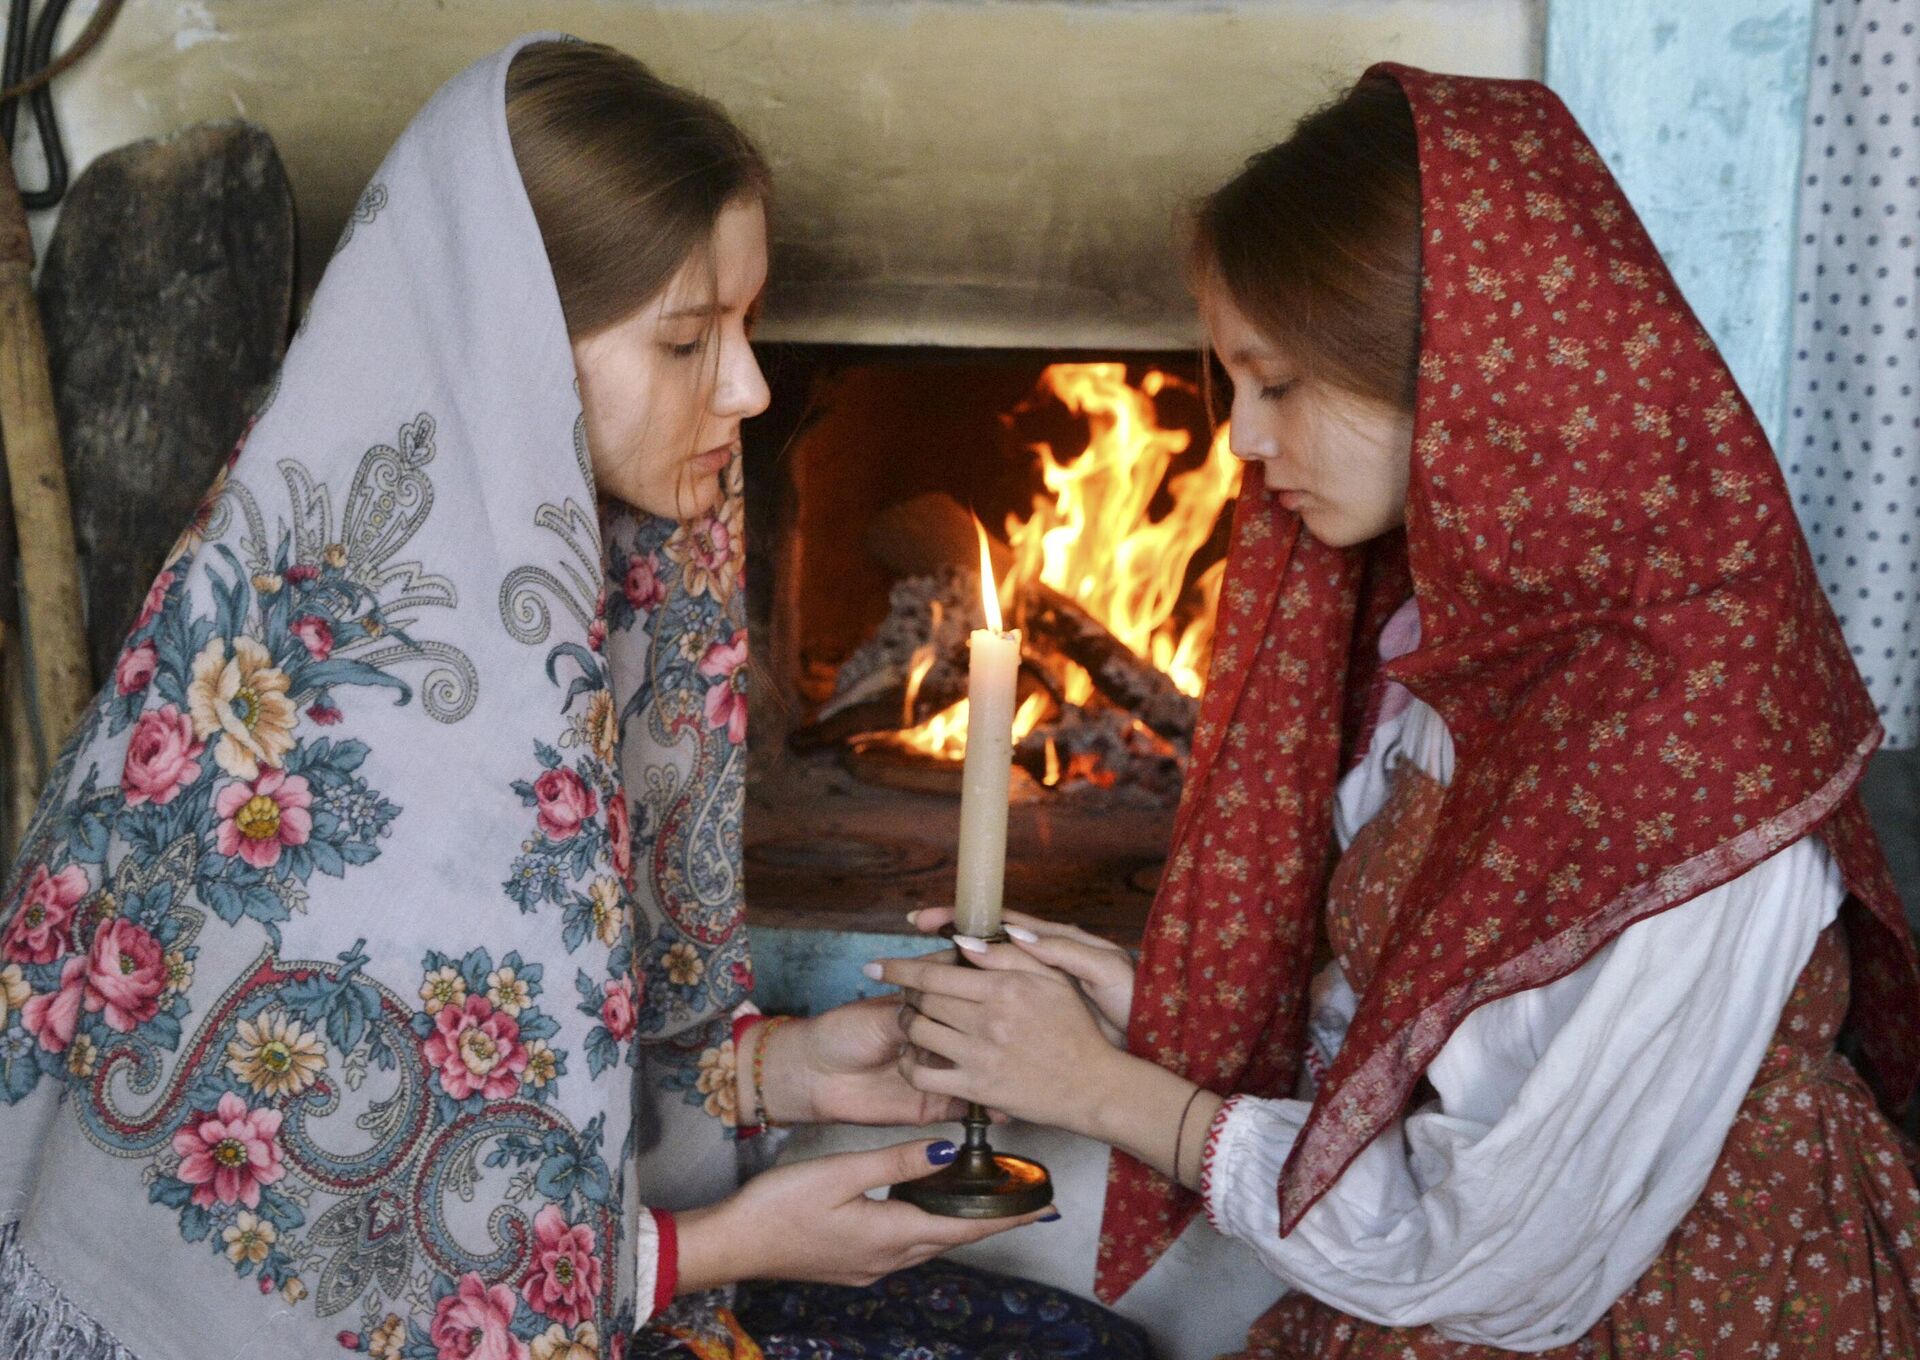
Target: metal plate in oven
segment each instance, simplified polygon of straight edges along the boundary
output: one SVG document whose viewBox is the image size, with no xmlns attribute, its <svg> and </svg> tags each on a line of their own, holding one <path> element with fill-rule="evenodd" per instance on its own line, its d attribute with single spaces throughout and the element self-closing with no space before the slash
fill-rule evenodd
<svg viewBox="0 0 1920 1360">
<path fill-rule="evenodd" d="M 924 873 L 947 866 L 948 856 L 940 848 L 911 840 L 836 835 L 775 837 L 750 843 L 746 850 L 747 862 L 772 869 L 850 877 L 879 879 Z"/>
<path fill-rule="evenodd" d="M 1150 897 L 1156 895 L 1165 867 L 1165 858 L 1156 858 L 1131 868 L 1124 876 L 1124 880 L 1128 887 L 1134 891 Z"/>
</svg>

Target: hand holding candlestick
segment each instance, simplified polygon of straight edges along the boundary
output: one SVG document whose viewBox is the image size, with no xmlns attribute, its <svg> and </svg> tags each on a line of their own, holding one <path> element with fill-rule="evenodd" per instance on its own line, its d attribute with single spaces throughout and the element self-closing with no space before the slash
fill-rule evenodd
<svg viewBox="0 0 1920 1360">
<path fill-rule="evenodd" d="M 955 923 L 949 930 L 992 942 L 1006 941 L 1001 925 L 1013 728 L 1021 643 L 1019 630 L 1004 631 L 986 535 L 976 519 L 980 544 L 982 595 L 988 626 L 970 634 L 969 713 L 957 857 Z M 1053 1195 L 1047 1168 L 1036 1161 L 995 1153 L 987 1141 L 988 1117 L 982 1105 L 970 1103 L 964 1123 L 966 1133 L 956 1161 L 937 1175 L 893 1186 L 890 1194 L 933 1213 L 954 1217 L 994 1218 L 1024 1214 L 1048 1205 Z M 965 955 L 956 950 L 956 961 L 971 967 Z"/>
<path fill-rule="evenodd" d="M 934 1175 L 891 1186 L 890 1195 L 937 1215 L 966 1218 L 997 1218 L 1023 1215 L 1045 1207 L 1053 1201 L 1053 1188 L 1047 1167 L 1034 1160 L 996 1152 L 986 1138 L 991 1121 L 983 1105 L 969 1102 L 963 1124 L 965 1135 L 954 1163 Z M 1010 938 L 1001 931 L 985 938 L 988 943 L 1004 943 Z M 964 953 L 956 949 L 956 960 L 965 967 L 974 966 Z M 950 925 L 941 932 L 950 938 L 957 931 Z"/>
</svg>

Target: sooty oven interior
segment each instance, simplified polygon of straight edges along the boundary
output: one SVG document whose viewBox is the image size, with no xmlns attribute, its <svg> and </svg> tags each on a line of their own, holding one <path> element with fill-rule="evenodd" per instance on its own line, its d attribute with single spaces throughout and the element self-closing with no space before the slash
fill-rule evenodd
<svg viewBox="0 0 1920 1360">
<path fill-rule="evenodd" d="M 987 534 L 1002 607 L 1023 632 L 1020 709 L 1008 843 L 1006 905 L 1077 923 L 1122 943 L 1137 944 L 1168 842 L 1204 667 L 1237 467 L 1209 422 L 1195 355 L 791 344 L 761 347 L 775 404 L 745 430 L 751 691 L 746 857 L 748 918 L 757 925 L 900 932 L 905 911 L 951 901 L 964 719 L 966 633 L 983 622 L 978 521 Z"/>
</svg>

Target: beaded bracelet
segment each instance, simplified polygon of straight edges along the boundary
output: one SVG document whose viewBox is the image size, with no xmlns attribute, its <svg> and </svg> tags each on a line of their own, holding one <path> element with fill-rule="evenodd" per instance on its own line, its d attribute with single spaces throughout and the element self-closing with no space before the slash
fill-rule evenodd
<svg viewBox="0 0 1920 1360">
<path fill-rule="evenodd" d="M 779 1127 L 766 1112 L 763 1083 L 764 1059 L 769 1038 L 774 1030 L 795 1020 L 794 1016 L 774 1016 L 753 1027 L 757 1033 L 751 1068 L 751 1091 L 753 1099 L 755 1127 L 761 1129 Z"/>
</svg>

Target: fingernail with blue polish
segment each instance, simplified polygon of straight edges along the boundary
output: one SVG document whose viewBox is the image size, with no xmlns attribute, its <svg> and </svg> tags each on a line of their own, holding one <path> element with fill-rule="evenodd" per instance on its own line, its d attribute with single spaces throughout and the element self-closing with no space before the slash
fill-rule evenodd
<svg viewBox="0 0 1920 1360">
<path fill-rule="evenodd" d="M 1060 1220 L 1062 1216 L 1060 1212 L 1056 1209 L 1049 1212 L 1036 1221 L 1044 1224 Z"/>
<path fill-rule="evenodd" d="M 944 1166 L 953 1163 L 957 1156 L 957 1148 L 952 1142 L 943 1140 L 930 1145 L 926 1151 L 927 1160 L 934 1166 Z"/>
<path fill-rule="evenodd" d="M 987 951 L 988 947 L 987 943 L 979 938 L 962 934 L 957 934 L 952 937 L 952 942 L 961 949 L 973 953 L 982 953 Z"/>
<path fill-rule="evenodd" d="M 861 972 L 868 978 L 875 981 L 881 981 L 883 971 L 881 965 L 875 962 L 870 962 L 862 965 Z"/>
</svg>

